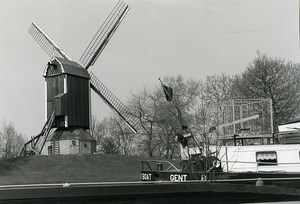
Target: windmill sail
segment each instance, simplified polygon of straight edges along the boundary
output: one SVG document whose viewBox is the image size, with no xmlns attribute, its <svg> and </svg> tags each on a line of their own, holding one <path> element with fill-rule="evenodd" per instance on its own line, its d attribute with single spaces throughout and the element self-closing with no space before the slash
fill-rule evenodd
<svg viewBox="0 0 300 204">
<path fill-rule="evenodd" d="M 93 66 L 95 62 L 103 50 L 123 19 L 127 13 L 129 9 L 129 7 L 125 2 L 121 1 L 119 1 L 97 32 L 88 46 L 81 57 L 80 60 L 87 70 L 90 66 Z"/>
<path fill-rule="evenodd" d="M 44 32 L 34 23 L 33 22 L 29 29 L 29 33 L 35 40 L 46 53 L 51 57 L 58 57 L 63 58 L 69 60 L 71 60 L 56 44 L 52 41 L 48 35 Z"/>
<path fill-rule="evenodd" d="M 92 72 L 90 72 L 91 82 L 91 88 L 103 99 L 105 103 L 113 109 L 125 122 L 136 134 L 139 127 L 139 122 L 138 118 L 134 116 L 128 108 L 114 95 L 109 90 Z"/>
</svg>

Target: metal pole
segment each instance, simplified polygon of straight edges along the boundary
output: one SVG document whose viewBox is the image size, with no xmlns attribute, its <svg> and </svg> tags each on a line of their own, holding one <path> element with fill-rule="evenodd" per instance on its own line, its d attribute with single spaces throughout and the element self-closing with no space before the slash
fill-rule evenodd
<svg viewBox="0 0 300 204">
<path fill-rule="evenodd" d="M 240 110 L 240 120 L 243 119 L 243 104 L 239 106 Z M 241 122 L 241 129 L 244 129 L 244 124 L 245 123 Z"/>
<path fill-rule="evenodd" d="M 232 101 L 232 106 L 233 114 L 232 112 L 233 116 L 233 134 L 235 135 L 236 134 L 235 125 L 235 111 L 234 102 L 234 98 Z"/>
<path fill-rule="evenodd" d="M 228 165 L 228 154 L 227 150 L 228 152 L 227 147 L 226 145 L 225 149 L 226 157 L 226 161 L 227 173 L 229 168 Z"/>
<path fill-rule="evenodd" d="M 274 126 L 273 121 L 273 108 L 272 99 L 270 99 L 270 112 L 271 126 L 271 132 L 273 143 L 274 145 L 275 141 L 274 134 L 274 129 L 273 124 Z"/>
</svg>

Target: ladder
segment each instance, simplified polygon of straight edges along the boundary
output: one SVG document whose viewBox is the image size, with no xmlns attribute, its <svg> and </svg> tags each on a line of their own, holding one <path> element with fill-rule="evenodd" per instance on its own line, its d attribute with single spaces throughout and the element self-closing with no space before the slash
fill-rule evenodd
<svg viewBox="0 0 300 204">
<path fill-rule="evenodd" d="M 57 140 L 53 141 L 51 141 L 52 149 L 52 154 L 57 154 L 55 155 L 60 154 L 59 141 Z"/>
<path fill-rule="evenodd" d="M 36 154 L 40 155 L 43 149 L 45 143 L 47 139 L 52 128 L 53 123 L 55 116 L 55 112 L 53 112 L 48 118 L 40 133 L 24 144 L 24 146 L 19 156 L 37 155 Z"/>
</svg>

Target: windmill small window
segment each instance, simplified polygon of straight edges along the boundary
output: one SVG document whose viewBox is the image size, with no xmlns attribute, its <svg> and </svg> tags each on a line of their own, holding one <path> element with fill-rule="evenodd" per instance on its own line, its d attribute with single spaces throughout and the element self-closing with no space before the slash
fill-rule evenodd
<svg viewBox="0 0 300 204">
<path fill-rule="evenodd" d="M 48 64 L 48 73 L 49 71 L 48 75 L 51 76 L 57 75 L 61 73 L 61 71 L 56 64 L 51 64 L 49 61 Z"/>
<path fill-rule="evenodd" d="M 72 145 L 76 146 L 76 141 L 74 140 L 72 140 Z"/>
</svg>

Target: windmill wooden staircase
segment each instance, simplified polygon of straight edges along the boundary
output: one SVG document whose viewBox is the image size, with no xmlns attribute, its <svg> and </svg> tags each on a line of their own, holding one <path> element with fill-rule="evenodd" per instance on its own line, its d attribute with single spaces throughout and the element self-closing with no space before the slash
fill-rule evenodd
<svg viewBox="0 0 300 204">
<path fill-rule="evenodd" d="M 42 151 L 46 141 L 51 131 L 52 130 L 56 130 L 52 128 L 55 116 L 55 112 L 53 112 L 48 118 L 42 130 L 38 135 L 34 137 L 26 143 L 25 143 L 23 148 L 19 156 L 39 155 L 40 155 Z"/>
</svg>

